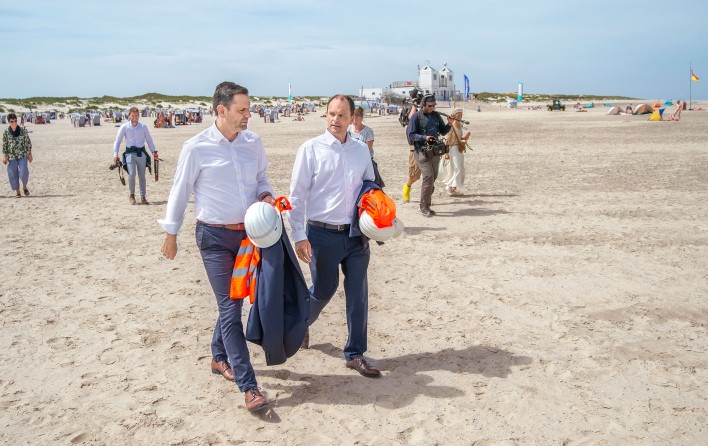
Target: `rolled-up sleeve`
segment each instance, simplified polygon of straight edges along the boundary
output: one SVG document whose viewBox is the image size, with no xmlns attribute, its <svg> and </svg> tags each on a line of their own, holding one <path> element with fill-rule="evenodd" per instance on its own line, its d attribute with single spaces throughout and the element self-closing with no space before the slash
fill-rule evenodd
<svg viewBox="0 0 708 446">
<path fill-rule="evenodd" d="M 291 228 L 292 238 L 295 243 L 306 239 L 305 224 L 307 205 L 312 179 L 312 170 L 309 165 L 308 148 L 306 145 L 302 145 L 297 152 L 293 168 L 290 186 L 290 201 L 292 208 L 288 214 L 288 220 Z"/>
<path fill-rule="evenodd" d="M 170 234 L 177 234 L 183 223 L 185 212 L 189 198 L 191 195 L 200 170 L 198 155 L 197 151 L 193 150 L 193 144 L 185 143 L 179 157 L 172 188 L 168 200 L 165 218 L 158 221 L 164 231 Z"/>
<path fill-rule="evenodd" d="M 115 158 L 119 155 L 119 151 L 121 143 L 125 135 L 125 125 L 122 125 L 119 130 L 113 145 L 113 152 Z"/>
<path fill-rule="evenodd" d="M 143 131 L 145 140 L 153 155 L 157 150 L 154 143 L 147 126 L 143 126 Z"/>
</svg>

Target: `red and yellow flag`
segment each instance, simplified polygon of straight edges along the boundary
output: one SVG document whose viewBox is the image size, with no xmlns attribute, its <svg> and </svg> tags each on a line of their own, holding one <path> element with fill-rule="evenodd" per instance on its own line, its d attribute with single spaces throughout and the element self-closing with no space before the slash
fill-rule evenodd
<svg viewBox="0 0 708 446">
<path fill-rule="evenodd" d="M 691 80 L 694 81 L 698 82 L 699 80 L 699 78 L 694 74 L 692 70 L 691 71 Z"/>
</svg>

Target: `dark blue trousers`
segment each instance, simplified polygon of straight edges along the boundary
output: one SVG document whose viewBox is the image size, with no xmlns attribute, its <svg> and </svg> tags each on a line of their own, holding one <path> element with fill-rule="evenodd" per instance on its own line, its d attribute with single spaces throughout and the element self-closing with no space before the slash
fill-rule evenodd
<svg viewBox="0 0 708 446">
<path fill-rule="evenodd" d="M 367 348 L 368 300 L 368 290 L 367 273 L 370 256 L 369 244 L 360 237 L 349 237 L 349 231 L 338 231 L 307 225 L 307 236 L 312 248 L 313 259 L 310 264 L 310 268 L 313 284 L 310 288 L 310 325 L 314 322 L 336 292 L 339 282 L 339 270 L 340 264 L 344 279 L 344 287 L 346 302 L 346 314 L 348 330 L 348 339 L 344 349 L 344 358 L 349 360 L 366 352 Z"/>
<path fill-rule="evenodd" d="M 245 231 L 235 231 L 223 228 L 212 227 L 197 223 L 195 234 L 206 271 L 216 299 L 219 315 L 216 322 L 211 347 L 213 359 L 217 361 L 228 359 L 234 373 L 235 381 L 241 392 L 257 387 L 255 373 L 251 364 L 242 322 L 242 313 L 243 299 L 233 299 L 229 298 L 231 282 L 235 260 L 241 242 L 246 236 Z"/>
</svg>

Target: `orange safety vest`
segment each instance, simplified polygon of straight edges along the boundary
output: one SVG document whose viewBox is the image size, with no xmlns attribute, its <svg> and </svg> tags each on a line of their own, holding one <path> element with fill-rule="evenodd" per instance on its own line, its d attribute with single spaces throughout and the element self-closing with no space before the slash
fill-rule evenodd
<svg viewBox="0 0 708 446">
<path fill-rule="evenodd" d="M 230 299 L 242 299 L 248 296 L 252 305 L 254 301 L 256 289 L 256 269 L 260 261 L 260 250 L 254 246 L 250 239 L 247 237 L 242 240 L 237 254 L 233 271 L 230 289 Z"/>
<path fill-rule="evenodd" d="M 260 253 L 259 249 L 255 247 L 250 239 L 247 237 L 242 240 L 237 254 L 233 271 L 230 289 L 230 299 L 242 299 L 248 296 L 252 305 L 255 299 L 256 285 L 257 280 L 256 275 L 256 269 L 260 261 Z M 285 210 L 292 210 L 289 200 L 286 197 L 282 196 L 274 200 L 276 201 L 275 207 L 281 213 Z"/>
</svg>

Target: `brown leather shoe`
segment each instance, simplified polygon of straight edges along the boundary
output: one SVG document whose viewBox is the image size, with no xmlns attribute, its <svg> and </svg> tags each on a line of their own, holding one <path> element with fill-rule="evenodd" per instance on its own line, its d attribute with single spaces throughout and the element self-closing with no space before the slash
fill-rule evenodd
<svg viewBox="0 0 708 446">
<path fill-rule="evenodd" d="M 245 392 L 245 401 L 246 407 L 249 412 L 253 412 L 258 411 L 268 406 L 268 402 L 256 386 L 255 388 L 250 389 Z"/>
<path fill-rule="evenodd" d="M 346 367 L 354 369 L 359 372 L 362 376 L 369 377 L 378 377 L 382 374 L 379 370 L 373 367 L 365 360 L 363 356 L 360 355 L 355 357 L 351 360 L 346 360 Z"/>
<path fill-rule="evenodd" d="M 301 344 L 300 349 L 309 349 L 309 328 L 307 328 L 303 340 Z"/>
<path fill-rule="evenodd" d="M 129 199 L 130 204 L 136 204 L 135 194 L 134 196 L 134 194 L 130 194 Z"/>
<path fill-rule="evenodd" d="M 144 197 L 143 195 L 141 198 L 141 204 L 144 205 L 148 205 L 149 203 L 146 199 L 145 195 Z"/>
<path fill-rule="evenodd" d="M 213 374 L 220 374 L 227 380 L 234 382 L 234 375 L 232 369 L 227 361 L 216 361 L 212 360 L 211 365 L 211 369 Z"/>
</svg>

